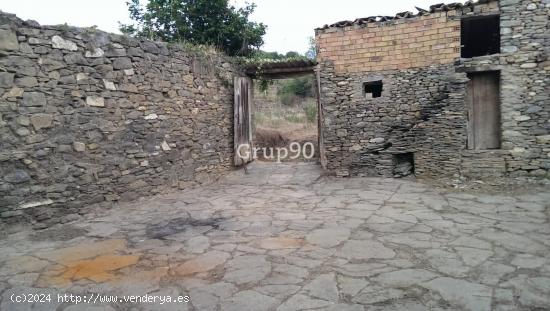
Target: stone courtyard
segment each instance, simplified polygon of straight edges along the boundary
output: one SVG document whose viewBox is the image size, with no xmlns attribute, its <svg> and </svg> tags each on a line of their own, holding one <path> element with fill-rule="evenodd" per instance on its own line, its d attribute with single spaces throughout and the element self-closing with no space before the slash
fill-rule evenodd
<svg viewBox="0 0 550 311">
<path fill-rule="evenodd" d="M 322 176 L 320 168 L 311 164 L 276 164 L 254 163 L 246 176 L 242 171 L 235 171 L 209 186 L 146 198 L 109 209 L 98 208 L 70 222 L 39 231 L 27 229 L 4 235 L 0 243 L 0 274 L 1 310 L 311 310 L 548 310 L 550 303 L 550 233 L 548 204 L 550 192 L 544 191 L 513 195 L 490 195 L 438 190 L 413 180 L 373 178 L 338 179 Z M 78 304 L 58 301 L 58 294 L 72 294 L 84 297 L 126 295 L 189 296 L 188 303 L 129 303 L 120 301 L 108 303 L 90 302 Z M 11 301 L 17 294 L 52 294 L 50 303 L 15 303 Z"/>
</svg>

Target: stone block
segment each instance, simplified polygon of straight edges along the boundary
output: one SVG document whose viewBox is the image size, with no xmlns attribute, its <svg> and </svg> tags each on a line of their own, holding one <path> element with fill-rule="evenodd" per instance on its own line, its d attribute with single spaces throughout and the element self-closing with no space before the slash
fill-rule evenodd
<svg viewBox="0 0 550 311">
<path fill-rule="evenodd" d="M 161 149 L 164 151 L 170 151 L 171 149 L 169 145 L 166 141 L 163 141 L 161 145 Z"/>
<path fill-rule="evenodd" d="M 16 129 L 16 134 L 23 137 L 23 136 L 27 136 L 30 135 L 30 131 L 26 128 L 23 127 L 21 128 Z"/>
<path fill-rule="evenodd" d="M 9 88 L 13 86 L 14 84 L 14 74 L 12 73 L 4 72 L 0 72 L 0 88 Z"/>
<path fill-rule="evenodd" d="M 16 35 L 14 31 L 10 29 L 0 29 L 0 50 L 19 50 L 19 44 Z"/>
<path fill-rule="evenodd" d="M 520 68 L 526 69 L 530 69 L 535 68 L 538 66 L 536 63 L 525 63 L 521 65 L 520 64 Z"/>
<path fill-rule="evenodd" d="M 518 51 L 518 48 L 515 46 L 504 46 L 500 48 L 503 53 L 514 53 Z"/>
<path fill-rule="evenodd" d="M 74 142 L 73 145 L 74 150 L 78 152 L 84 152 L 86 149 L 86 145 L 84 143 L 80 142 Z"/>
<path fill-rule="evenodd" d="M 16 120 L 17 124 L 24 126 L 29 126 L 30 124 L 30 119 L 28 117 L 24 116 L 18 116 Z"/>
<path fill-rule="evenodd" d="M 105 89 L 110 90 L 116 91 L 117 90 L 115 84 L 111 81 L 104 79 L 103 80 L 103 84 L 104 82 Z"/>
<path fill-rule="evenodd" d="M 148 53 L 157 54 L 159 53 L 159 49 L 157 45 L 153 42 L 147 41 L 143 41 L 140 46 L 142 50 Z"/>
<path fill-rule="evenodd" d="M 73 42 L 69 40 L 64 39 L 61 37 L 57 35 L 56 35 L 51 38 L 52 47 L 56 49 L 62 49 L 72 51 L 76 51 L 78 50 L 78 46 Z"/>
<path fill-rule="evenodd" d="M 92 48 L 94 49 L 85 52 L 85 57 L 90 58 L 96 58 L 103 57 L 104 55 L 104 51 L 100 48 Z"/>
<path fill-rule="evenodd" d="M 376 138 L 370 139 L 369 142 L 375 144 L 379 144 L 384 142 L 385 140 L 384 138 L 378 137 Z"/>
<path fill-rule="evenodd" d="M 89 77 L 88 76 L 86 73 L 77 73 L 76 78 L 77 83 L 79 82 L 88 80 Z"/>
<path fill-rule="evenodd" d="M 35 130 L 39 130 L 43 128 L 48 128 L 52 126 L 53 116 L 50 114 L 46 114 L 40 113 L 42 114 L 36 114 L 32 115 L 31 114 L 30 121 L 33 126 Z"/>
<path fill-rule="evenodd" d="M 26 182 L 30 180 L 31 178 L 29 174 L 25 171 L 20 169 L 17 169 L 5 175 L 3 179 L 7 182 L 15 184 L 18 184 Z"/>
<path fill-rule="evenodd" d="M 103 97 L 93 96 L 88 96 L 86 99 L 86 105 L 93 107 L 105 107 L 104 99 Z"/>
<path fill-rule="evenodd" d="M 11 89 L 2 96 L 2 98 L 19 98 L 23 96 L 24 90 L 21 88 L 15 87 Z"/>
<path fill-rule="evenodd" d="M 114 69 L 121 70 L 127 69 L 131 69 L 133 67 L 131 59 L 127 57 L 119 57 L 114 60 L 112 65 Z"/>
<path fill-rule="evenodd" d="M 337 130 L 337 133 L 336 133 L 338 137 L 343 137 L 347 136 L 347 130 L 345 129 L 341 129 Z"/>
<path fill-rule="evenodd" d="M 23 77 L 15 80 L 15 84 L 19 87 L 23 88 L 27 88 L 34 87 L 38 85 L 38 82 L 36 78 L 34 77 Z"/>
<path fill-rule="evenodd" d="M 23 97 L 21 102 L 22 106 L 31 107 L 41 107 L 45 106 L 47 101 L 46 100 L 45 94 L 40 92 L 24 92 Z"/>
</svg>

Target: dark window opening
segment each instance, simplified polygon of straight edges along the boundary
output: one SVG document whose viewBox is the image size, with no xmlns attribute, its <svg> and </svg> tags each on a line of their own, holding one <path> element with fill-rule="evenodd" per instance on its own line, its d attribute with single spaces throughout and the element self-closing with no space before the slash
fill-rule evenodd
<svg viewBox="0 0 550 311">
<path fill-rule="evenodd" d="M 382 81 L 374 81 L 372 82 L 365 82 L 363 85 L 365 96 L 367 99 L 372 98 L 376 98 L 381 97 L 383 88 L 383 84 Z"/>
<path fill-rule="evenodd" d="M 461 58 L 469 58 L 479 56 L 490 55 L 500 53 L 500 19 L 498 15 L 490 15 L 492 16 L 487 16 L 467 18 L 461 19 Z"/>
<path fill-rule="evenodd" d="M 414 174 L 414 153 L 403 153 L 401 154 L 394 154 L 393 158 L 394 162 L 393 176 L 397 178 L 404 177 Z"/>
</svg>

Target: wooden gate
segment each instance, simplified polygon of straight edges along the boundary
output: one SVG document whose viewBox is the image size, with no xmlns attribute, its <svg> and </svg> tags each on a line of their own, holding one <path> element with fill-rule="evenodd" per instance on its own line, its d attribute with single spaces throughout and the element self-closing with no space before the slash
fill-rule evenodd
<svg viewBox="0 0 550 311">
<path fill-rule="evenodd" d="M 235 155 L 234 162 L 235 166 L 242 166 L 252 161 L 253 161 L 252 146 L 251 108 L 253 103 L 252 90 L 252 79 L 245 77 L 234 77 L 234 147 Z"/>
<path fill-rule="evenodd" d="M 318 68 L 315 73 L 316 87 L 317 110 L 318 118 L 317 122 L 318 128 L 318 137 L 319 161 L 322 167 L 322 168 L 326 169 L 328 160 L 327 162 L 324 145 L 323 130 L 324 125 L 323 114 L 320 91 L 321 90 L 320 79 L 320 71 Z"/>
<path fill-rule="evenodd" d="M 499 76 L 498 72 L 482 72 L 478 73 L 472 73 L 468 75 L 470 79 L 468 86 L 467 96 L 468 108 L 468 149 L 484 150 L 487 149 L 499 149 L 501 144 L 500 135 L 501 130 L 500 117 L 499 92 Z"/>
</svg>

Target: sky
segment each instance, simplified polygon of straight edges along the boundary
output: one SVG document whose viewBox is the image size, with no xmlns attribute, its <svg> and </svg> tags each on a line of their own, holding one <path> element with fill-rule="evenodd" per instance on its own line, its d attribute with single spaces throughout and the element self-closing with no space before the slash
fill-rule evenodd
<svg viewBox="0 0 550 311">
<path fill-rule="evenodd" d="M 265 45 L 261 48 L 266 51 L 276 51 L 280 53 L 285 53 L 289 51 L 296 51 L 303 54 L 308 50 L 308 37 L 313 36 L 315 28 L 343 20 L 348 20 L 375 15 L 391 15 L 408 10 L 416 13 L 415 6 L 426 8 L 433 4 L 443 2 L 439 0 L 385 0 L 378 1 L 366 0 L 229 0 L 238 6 L 242 6 L 246 2 L 254 2 L 257 6 L 256 10 L 251 19 L 268 25 L 267 33 L 264 37 Z M 126 0 L 0 0 L 0 10 L 5 12 L 14 13 L 21 18 L 35 20 L 43 25 L 67 24 L 73 26 L 87 27 L 96 25 L 101 30 L 118 33 L 118 22 L 130 23 L 126 4 Z"/>
</svg>

